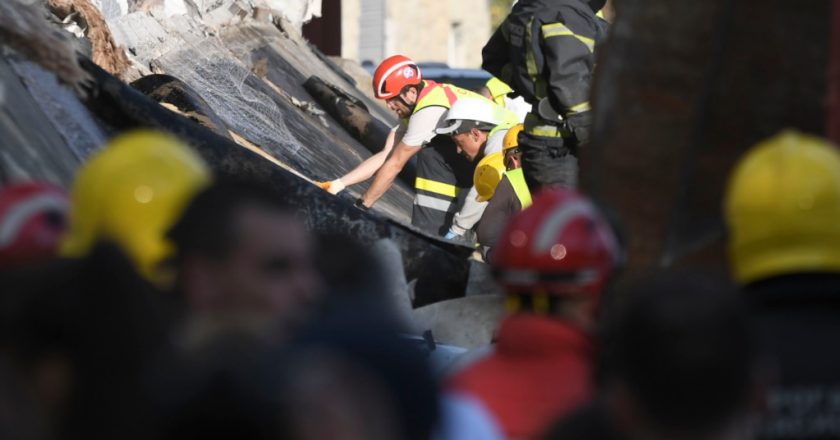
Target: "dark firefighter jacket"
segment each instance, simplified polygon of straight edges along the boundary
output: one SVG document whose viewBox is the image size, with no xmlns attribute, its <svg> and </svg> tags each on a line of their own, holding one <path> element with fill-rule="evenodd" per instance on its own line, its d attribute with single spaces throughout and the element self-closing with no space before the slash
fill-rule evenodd
<svg viewBox="0 0 840 440">
<path fill-rule="evenodd" d="M 483 68 L 508 84 L 529 103 L 536 106 L 540 99 L 547 98 L 555 112 L 569 119 L 589 111 L 589 91 L 595 63 L 594 47 L 606 37 L 607 23 L 596 15 L 589 3 L 583 0 L 521 0 L 513 8 L 510 14 L 495 32 L 483 49 Z"/>
</svg>

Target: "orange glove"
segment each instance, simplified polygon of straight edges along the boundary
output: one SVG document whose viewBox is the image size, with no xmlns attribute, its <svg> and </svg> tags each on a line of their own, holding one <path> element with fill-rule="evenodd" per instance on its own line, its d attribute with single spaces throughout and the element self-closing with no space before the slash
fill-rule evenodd
<svg viewBox="0 0 840 440">
<path fill-rule="evenodd" d="M 331 194 L 335 195 L 339 193 L 344 190 L 346 186 L 344 184 L 340 179 L 336 179 L 328 182 L 315 182 L 318 186 L 326 191 L 330 192 Z"/>
</svg>

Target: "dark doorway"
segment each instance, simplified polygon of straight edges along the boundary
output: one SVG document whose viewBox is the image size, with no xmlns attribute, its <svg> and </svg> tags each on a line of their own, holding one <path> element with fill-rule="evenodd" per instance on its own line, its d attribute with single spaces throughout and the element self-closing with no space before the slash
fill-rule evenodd
<svg viewBox="0 0 840 440">
<path fill-rule="evenodd" d="M 342 41 L 341 36 L 342 32 L 341 19 L 341 0 L 322 0 L 322 16 L 314 19 L 303 26 L 303 35 L 324 54 L 330 56 L 341 56 L 341 51 Z"/>
</svg>

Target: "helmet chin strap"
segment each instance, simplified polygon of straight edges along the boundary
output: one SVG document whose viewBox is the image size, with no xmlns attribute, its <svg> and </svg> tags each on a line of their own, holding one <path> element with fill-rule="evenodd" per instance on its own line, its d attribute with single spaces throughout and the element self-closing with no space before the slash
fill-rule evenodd
<svg viewBox="0 0 840 440">
<path fill-rule="evenodd" d="M 398 100 L 409 109 L 409 113 L 412 113 L 416 107 L 416 103 L 412 105 L 407 102 L 402 96 L 402 94 L 401 94 L 397 96 Z"/>
<path fill-rule="evenodd" d="M 414 104 L 410 104 L 403 98 L 403 94 L 401 91 L 395 98 L 409 109 L 409 113 L 413 113 L 413 112 L 417 105 L 416 99 Z M 414 88 L 415 92 L 417 91 L 416 87 L 415 89 Z"/>
</svg>

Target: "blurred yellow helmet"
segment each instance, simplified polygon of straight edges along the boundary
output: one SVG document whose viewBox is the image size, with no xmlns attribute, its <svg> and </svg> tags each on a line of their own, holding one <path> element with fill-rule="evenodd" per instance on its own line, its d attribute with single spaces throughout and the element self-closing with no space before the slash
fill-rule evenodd
<svg viewBox="0 0 840 440">
<path fill-rule="evenodd" d="M 724 207 L 729 234 L 729 253 L 735 281 L 742 284 L 778 275 L 794 273 L 840 271 L 840 155 L 834 146 L 823 139 L 793 131 L 786 131 L 757 145 L 740 161 L 730 179 Z"/>
<path fill-rule="evenodd" d="M 480 202 L 484 202 L 490 200 L 493 196 L 498 185 L 505 171 L 504 158 L 503 153 L 497 152 L 485 156 L 477 165 L 474 174 L 474 185 L 478 193 L 476 200 Z"/>
<path fill-rule="evenodd" d="M 188 203 L 196 193 L 211 182 L 211 173 L 202 159 L 188 147 L 170 135 L 146 130 L 138 130 L 118 136 L 82 166 L 77 175 L 72 188 L 70 230 L 61 247 L 61 255 L 76 258 L 87 255 L 97 242 L 108 241 L 118 245 L 134 264 L 138 272 L 152 282 L 164 286 L 172 280 L 172 274 L 162 268 L 161 264 L 174 253 L 174 246 L 166 239 L 165 234 L 179 218 Z"/>
<path fill-rule="evenodd" d="M 517 148 L 519 145 L 518 141 L 518 137 L 520 133 L 524 128 L 524 124 L 520 123 L 520 124 L 515 125 L 508 130 L 503 140 L 503 153 L 513 148 Z"/>
</svg>

